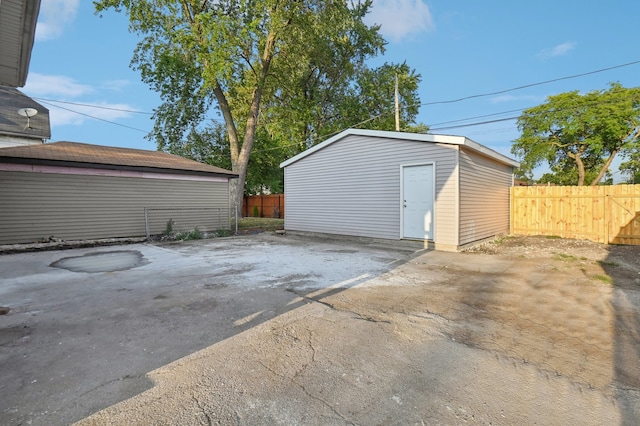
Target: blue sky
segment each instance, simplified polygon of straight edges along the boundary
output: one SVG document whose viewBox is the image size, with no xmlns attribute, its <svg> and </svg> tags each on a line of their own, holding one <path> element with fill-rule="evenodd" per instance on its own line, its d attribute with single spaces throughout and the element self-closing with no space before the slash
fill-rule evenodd
<svg viewBox="0 0 640 426">
<path fill-rule="evenodd" d="M 547 96 L 573 90 L 586 91 L 606 89 L 609 82 L 617 81 L 626 87 L 640 87 L 640 63 L 579 77 L 452 103 L 438 103 L 591 72 L 640 60 L 640 52 L 637 19 L 640 14 L 640 2 L 633 0 L 536 1 L 408 0 L 375 0 L 368 21 L 382 25 L 382 32 L 388 42 L 385 54 L 372 61 L 371 65 L 405 61 L 423 77 L 419 92 L 422 104 L 418 121 L 430 125 L 435 133 L 463 135 L 508 156 L 511 143 L 519 134 L 514 120 L 475 126 L 448 128 L 452 126 L 519 116 L 521 109 L 544 103 Z M 48 108 L 51 115 L 52 141 L 65 140 L 104 145 L 156 150 L 156 146 L 144 137 L 152 127 L 151 114 L 160 102 L 159 97 L 140 81 L 139 74 L 128 67 L 138 38 L 128 31 L 126 15 L 109 11 L 101 17 L 94 14 L 92 1 L 84 0 L 42 0 L 40 13 L 27 84 L 22 90 Z"/>
</svg>

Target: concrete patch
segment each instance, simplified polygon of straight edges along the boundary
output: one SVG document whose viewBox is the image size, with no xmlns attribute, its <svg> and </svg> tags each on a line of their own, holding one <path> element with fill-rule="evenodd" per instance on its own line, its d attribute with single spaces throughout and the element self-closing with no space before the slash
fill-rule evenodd
<svg viewBox="0 0 640 426">
<path fill-rule="evenodd" d="M 148 264 L 149 262 L 138 250 L 119 250 L 118 251 L 100 252 L 94 252 L 79 256 L 63 258 L 50 264 L 51 267 L 66 269 L 73 272 L 93 273 L 122 271 L 127 270 Z"/>
</svg>

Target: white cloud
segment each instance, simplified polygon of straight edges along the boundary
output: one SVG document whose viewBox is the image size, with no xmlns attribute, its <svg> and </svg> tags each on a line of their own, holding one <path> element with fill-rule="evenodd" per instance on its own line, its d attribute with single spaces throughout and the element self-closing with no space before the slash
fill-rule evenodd
<svg viewBox="0 0 640 426">
<path fill-rule="evenodd" d="M 548 48 L 544 49 L 537 54 L 538 57 L 542 59 L 546 59 L 554 57 L 563 56 L 567 54 L 575 48 L 577 43 L 573 42 L 564 42 L 552 48 Z"/>
<path fill-rule="evenodd" d="M 427 31 L 434 30 L 435 26 L 431 13 L 427 5 L 421 0 L 374 0 L 371 11 L 367 16 L 365 20 L 370 25 L 377 24 L 381 25 L 381 34 L 395 43 L 408 36 Z"/>
<path fill-rule="evenodd" d="M 42 0 L 39 14 L 39 18 L 36 29 L 36 40 L 48 40 L 57 38 L 61 36 L 66 26 L 72 23 L 75 19 L 80 2 L 80 0 Z"/>
<path fill-rule="evenodd" d="M 73 79 L 69 77 L 56 75 L 48 75 L 30 72 L 25 86 L 23 90 L 31 96 L 48 96 L 53 97 L 76 98 L 94 92 L 94 89 L 90 86 L 84 85 L 77 82 Z"/>
</svg>

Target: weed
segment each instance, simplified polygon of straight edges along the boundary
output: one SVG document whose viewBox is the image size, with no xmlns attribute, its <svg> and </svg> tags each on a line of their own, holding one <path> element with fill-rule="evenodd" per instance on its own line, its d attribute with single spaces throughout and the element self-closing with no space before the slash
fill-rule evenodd
<svg viewBox="0 0 640 426">
<path fill-rule="evenodd" d="M 231 235 L 231 231 L 224 229 L 218 229 L 215 234 L 219 237 L 227 237 Z"/>
<path fill-rule="evenodd" d="M 547 235 L 546 238 L 549 239 L 559 239 L 563 238 L 561 236 L 553 235 Z"/>
<path fill-rule="evenodd" d="M 173 232 L 173 228 L 175 223 L 173 219 L 172 218 L 167 221 L 165 229 L 163 233 L 164 237 L 168 237 L 172 236 Z"/>
<path fill-rule="evenodd" d="M 597 261 L 598 264 L 602 266 L 610 266 L 614 267 L 621 266 L 617 263 L 612 261 Z"/>
<path fill-rule="evenodd" d="M 284 219 L 262 218 L 256 218 L 247 217 L 239 219 L 238 223 L 238 227 L 240 231 L 254 230 L 269 231 L 280 229 L 284 228 Z"/>
<path fill-rule="evenodd" d="M 612 284 L 613 282 L 613 280 L 610 276 L 601 274 L 595 274 L 597 275 L 593 275 L 592 278 L 608 284 Z"/>
<path fill-rule="evenodd" d="M 561 253 L 558 253 L 554 254 L 553 259 L 562 261 L 571 262 L 577 261 L 578 259 L 577 257 L 569 254 Z"/>
<path fill-rule="evenodd" d="M 202 233 L 197 227 L 192 230 L 184 231 L 183 231 L 177 234 L 176 233 L 175 239 L 178 240 L 186 241 L 191 240 L 198 240 L 203 238 Z"/>
<path fill-rule="evenodd" d="M 259 217 L 260 215 L 258 206 L 254 206 L 253 209 L 253 217 Z"/>
</svg>

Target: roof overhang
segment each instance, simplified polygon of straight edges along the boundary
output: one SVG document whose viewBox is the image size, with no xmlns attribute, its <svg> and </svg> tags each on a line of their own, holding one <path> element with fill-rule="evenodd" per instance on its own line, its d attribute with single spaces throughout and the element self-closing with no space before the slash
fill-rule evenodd
<svg viewBox="0 0 640 426">
<path fill-rule="evenodd" d="M 125 148 L 62 141 L 45 144 L 14 146 L 0 148 L 0 164 L 14 164 L 64 168 L 115 170 L 187 175 L 216 176 L 230 179 L 239 178 L 237 173 L 164 152 Z"/>
<path fill-rule="evenodd" d="M 0 85 L 15 87 L 23 87 L 26 82 L 32 50 L 35 38 L 35 30 L 40 7 L 40 0 L 0 0 Z"/>
<path fill-rule="evenodd" d="M 408 141 L 413 141 L 454 145 L 460 145 L 493 159 L 499 162 L 515 168 L 519 167 L 520 163 L 485 146 L 471 140 L 463 136 L 443 135 L 386 131 L 362 129 L 348 129 L 335 136 L 281 163 L 279 167 L 283 168 L 348 136 L 359 136 L 378 137 Z"/>
</svg>

